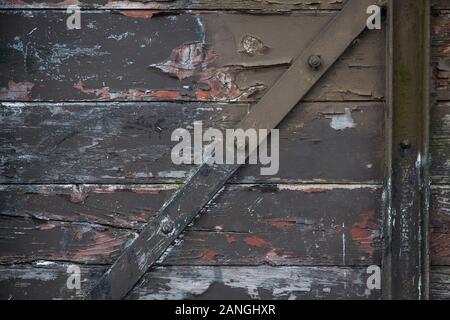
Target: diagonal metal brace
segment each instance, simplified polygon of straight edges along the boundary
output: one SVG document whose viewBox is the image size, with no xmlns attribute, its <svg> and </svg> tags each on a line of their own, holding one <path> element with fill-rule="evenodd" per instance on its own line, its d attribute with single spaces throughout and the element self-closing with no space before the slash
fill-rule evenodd
<svg viewBox="0 0 450 320">
<path fill-rule="evenodd" d="M 114 264 L 101 278 L 97 284 L 86 298 L 95 299 L 122 299 L 129 292 L 144 274 L 193 220 L 198 215 L 200 211 L 224 185 L 229 178 L 237 171 L 240 165 L 210 164 L 204 163 L 192 174 L 186 183 L 160 210 L 156 218 L 146 224 L 140 234 L 124 251 Z M 367 17 L 366 11 L 369 5 L 376 4 L 377 0 L 348 0 L 342 10 L 323 28 L 319 34 L 293 62 L 290 67 L 236 127 L 242 129 L 267 129 L 267 132 L 275 128 L 290 111 L 337 60 L 360 33 L 365 29 Z M 248 154 L 256 150 L 248 150 Z"/>
</svg>

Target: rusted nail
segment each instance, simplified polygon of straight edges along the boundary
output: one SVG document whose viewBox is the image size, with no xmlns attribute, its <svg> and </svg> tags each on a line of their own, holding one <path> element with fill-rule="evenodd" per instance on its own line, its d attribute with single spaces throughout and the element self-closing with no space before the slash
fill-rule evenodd
<svg viewBox="0 0 450 320">
<path fill-rule="evenodd" d="M 174 228 L 174 226 L 173 222 L 169 219 L 165 218 L 161 223 L 161 230 L 164 234 L 168 234 L 172 232 Z"/>
<path fill-rule="evenodd" d="M 322 63 L 321 57 L 318 55 L 313 55 L 309 57 L 308 62 L 310 67 L 314 70 L 315 70 L 319 69 Z"/>
<path fill-rule="evenodd" d="M 401 148 L 406 150 L 407 149 L 411 148 L 411 143 L 409 139 L 405 139 L 403 140 L 402 140 L 400 144 Z"/>
</svg>

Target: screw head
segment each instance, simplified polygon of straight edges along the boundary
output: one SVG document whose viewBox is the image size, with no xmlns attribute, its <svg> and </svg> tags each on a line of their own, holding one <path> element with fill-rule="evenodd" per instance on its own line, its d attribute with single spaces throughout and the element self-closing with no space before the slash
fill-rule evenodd
<svg viewBox="0 0 450 320">
<path fill-rule="evenodd" d="M 174 223 L 169 219 L 164 219 L 161 223 L 161 230 L 164 234 L 168 234 L 172 232 L 174 228 Z"/>
<path fill-rule="evenodd" d="M 320 56 L 318 55 L 313 55 L 309 57 L 308 62 L 309 66 L 314 70 L 315 70 L 319 69 L 322 63 L 322 60 Z"/>
</svg>

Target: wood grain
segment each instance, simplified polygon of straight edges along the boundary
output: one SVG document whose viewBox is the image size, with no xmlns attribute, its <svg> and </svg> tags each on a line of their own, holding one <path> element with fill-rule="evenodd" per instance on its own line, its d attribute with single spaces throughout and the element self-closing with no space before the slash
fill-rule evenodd
<svg viewBox="0 0 450 320">
<path fill-rule="evenodd" d="M 430 141 L 431 163 L 430 171 L 433 181 L 433 182 L 441 184 L 450 184 L 450 107 L 450 103 L 446 102 L 441 102 L 434 106 L 431 111 L 431 123 L 430 127 L 431 133 Z"/>
<path fill-rule="evenodd" d="M 333 16 L 330 12 L 312 14 L 303 12 L 284 15 L 258 15 L 217 12 L 194 13 L 184 12 L 155 14 L 144 11 L 83 12 L 83 27 L 79 30 L 66 30 L 67 13 L 61 11 L 1 11 L 0 28 L 5 31 L 0 39 L 0 101 L 118 101 L 142 100 L 257 101 L 288 68 L 291 62 Z M 382 100 L 384 96 L 384 30 L 365 33 L 354 43 L 310 93 L 305 97 L 305 101 Z"/>
<path fill-rule="evenodd" d="M 346 1 L 333 1 L 319 0 L 315 1 L 305 0 L 226 0 L 219 1 L 211 0 L 162 0 L 150 1 L 140 0 L 130 1 L 110 0 L 106 1 L 94 0 L 74 0 L 70 1 L 58 0 L 5 0 L 0 3 L 0 8 L 66 8 L 70 5 L 77 5 L 83 8 L 108 9 L 148 9 L 167 10 L 190 9 L 220 9 L 272 11 L 307 10 L 336 10 L 340 9 Z"/>
<path fill-rule="evenodd" d="M 213 127 L 218 129 L 233 128 L 248 110 L 248 105 L 155 103 L 101 104 L 18 104 L 4 103 L 0 105 L 3 124 L 0 129 L 0 137 L 2 156 L 0 167 L 2 183 L 140 183 L 183 182 L 194 167 L 186 165 L 174 165 L 171 160 L 171 149 L 177 143 L 171 141 L 171 133 L 178 128 L 192 128 L 194 121 L 203 121 L 203 128 Z M 280 172 L 274 176 L 261 176 L 259 165 L 248 165 L 241 170 L 233 181 L 238 182 L 285 182 L 308 181 L 319 182 L 328 181 L 381 182 L 383 174 L 384 151 L 383 142 L 383 119 L 384 105 L 380 103 L 323 103 L 299 104 L 280 125 Z M 344 118 L 346 126 L 342 127 L 334 125 Z"/>
<path fill-rule="evenodd" d="M 157 267 L 148 272 L 141 283 L 130 294 L 127 299 L 195 299 L 218 299 L 222 300 L 249 299 L 275 299 L 279 300 L 298 299 L 380 299 L 380 290 L 367 291 L 366 283 L 368 275 L 365 268 L 315 267 L 272 267 L 268 266 L 254 267 L 233 267 L 219 266 L 217 267 Z M 32 265 L 0 266 L 0 299 L 22 300 L 33 299 L 79 299 L 87 292 L 99 277 L 105 268 L 100 266 L 79 266 L 81 270 L 81 290 L 68 290 L 66 284 L 68 276 L 66 271 L 69 264 L 41 261 Z"/>
<path fill-rule="evenodd" d="M 204 213 L 184 234 L 160 261 L 160 264 L 177 265 L 340 265 L 367 265 L 380 263 L 380 249 L 381 190 L 374 186 L 332 185 L 299 186 L 285 185 L 229 185 L 214 202 L 210 203 Z M 0 218 L 0 263 L 30 262 L 40 260 L 67 261 L 94 264 L 111 264 L 129 240 L 136 236 L 142 223 L 153 216 L 150 209 L 175 190 L 163 190 L 160 195 L 155 187 L 107 187 L 92 190 L 86 185 L 84 196 L 77 192 L 72 193 L 59 187 L 15 186 L 0 193 L 2 211 Z M 147 192 L 144 199 L 138 192 Z M 149 205 L 143 213 L 142 204 Z M 97 224 L 106 220 L 107 225 Z M 347 202 L 341 199 L 354 199 Z"/>
</svg>

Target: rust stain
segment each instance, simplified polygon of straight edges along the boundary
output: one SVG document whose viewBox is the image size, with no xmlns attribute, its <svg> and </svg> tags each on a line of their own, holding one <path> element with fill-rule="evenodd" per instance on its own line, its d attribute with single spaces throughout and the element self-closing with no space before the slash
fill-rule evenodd
<svg viewBox="0 0 450 320">
<path fill-rule="evenodd" d="M 34 86 L 34 84 L 30 82 L 19 82 L 17 83 L 11 80 L 8 83 L 8 88 L 0 88 L 0 99 L 17 100 L 25 101 L 30 100 L 30 97 L 29 97 L 31 90 Z"/>
<path fill-rule="evenodd" d="M 236 238 L 233 236 L 228 234 L 224 235 L 226 236 L 226 239 L 229 244 L 232 244 L 237 242 Z"/>
<path fill-rule="evenodd" d="M 244 238 L 244 242 L 251 246 L 260 247 L 261 247 L 268 244 L 266 241 L 260 238 L 255 236 L 250 236 L 252 237 L 248 237 Z"/>
<path fill-rule="evenodd" d="M 277 220 L 275 221 L 271 221 L 271 225 L 277 228 L 281 229 L 295 225 L 297 223 L 294 221 Z"/>
<path fill-rule="evenodd" d="M 366 253 L 372 255 L 374 251 L 373 242 L 379 235 L 380 227 L 377 221 L 378 214 L 374 211 L 370 211 L 365 213 L 360 216 L 360 221 L 352 226 L 350 233 L 353 241 L 357 242 L 359 245 L 359 249 Z"/>
<path fill-rule="evenodd" d="M 215 258 L 218 254 L 216 251 L 207 249 L 209 250 L 207 250 L 204 251 L 201 257 L 201 260 L 206 261 L 210 261 Z"/>
</svg>

